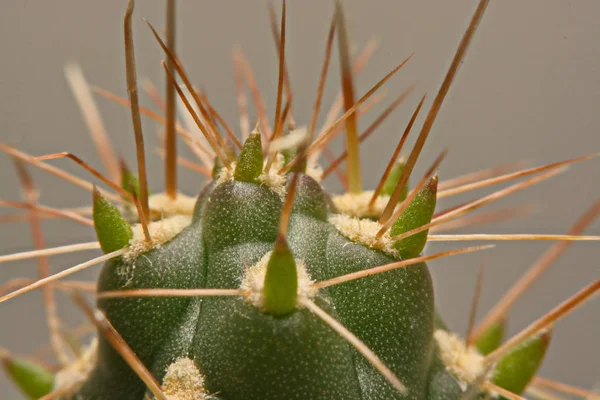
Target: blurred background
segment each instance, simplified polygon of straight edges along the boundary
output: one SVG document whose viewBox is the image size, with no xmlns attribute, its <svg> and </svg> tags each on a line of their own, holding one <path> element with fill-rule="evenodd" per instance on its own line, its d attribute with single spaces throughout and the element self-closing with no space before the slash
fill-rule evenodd
<svg viewBox="0 0 600 400">
<path fill-rule="evenodd" d="M 442 180 L 473 171 L 523 160 L 533 166 L 600 151 L 600 24 L 600 3 L 594 0 L 504 0 L 491 3 L 433 129 L 415 171 L 419 177 L 444 147 L 451 149 L 439 172 Z M 63 67 L 67 61 L 79 61 L 90 83 L 125 96 L 122 19 L 126 1 L 64 1 L 56 2 L 4 2 L 0 8 L 0 46 L 3 56 L 0 65 L 0 140 L 36 156 L 68 150 L 99 168 L 101 164 L 64 76 Z M 358 123 L 363 130 L 403 89 L 415 82 L 416 91 L 361 148 L 364 180 L 374 187 L 422 93 L 428 92 L 427 109 L 437 90 L 475 6 L 475 0 L 434 1 L 382 0 L 373 1 L 345 0 L 349 31 L 356 53 L 373 37 L 379 41 L 378 49 L 355 83 L 359 96 L 413 51 L 416 56 L 385 87 L 387 94 L 383 102 Z M 206 92 L 213 104 L 233 126 L 238 127 L 231 53 L 233 47 L 241 47 L 251 63 L 273 119 L 277 77 L 277 62 L 265 1 L 178 1 L 178 51 L 194 83 Z M 464 336 L 478 264 L 486 266 L 479 314 L 480 318 L 549 246 L 549 242 L 502 242 L 494 249 L 480 254 L 454 257 L 430 263 L 436 286 L 437 304 L 451 327 Z M 536 205 L 535 214 L 509 221 L 461 230 L 466 233 L 563 233 L 599 196 L 599 159 L 572 166 L 567 173 L 507 198 L 487 210 L 522 205 Z M 289 0 L 287 62 L 290 71 L 296 120 L 301 124 L 309 122 L 334 2 L 318 0 Z M 540 375 L 588 388 L 600 383 L 600 305 L 596 299 L 558 323 Z M 509 330 L 512 335 L 598 276 L 600 245 L 592 243 L 576 243 L 517 304 L 510 314 Z M 18 354 L 28 354 L 43 348 L 48 342 L 40 293 L 36 291 L 0 305 L 0 345 Z M 161 28 L 164 20 L 164 0 L 139 1 L 134 17 L 138 77 L 151 79 L 162 91 L 164 80 L 160 61 L 164 56 L 141 17 Z M 135 167 L 134 141 L 128 110 L 98 97 L 97 101 L 106 127 L 119 152 Z M 86 191 L 31 168 L 44 205 L 74 207 L 89 205 L 91 197 Z M 94 232 L 71 221 L 45 220 L 48 247 L 94 240 Z M 32 249 L 28 223 L 1 223 L 0 228 L 0 255 Z M 158 145 L 155 123 L 144 119 L 151 191 L 160 192 L 163 184 L 162 161 L 152 150 Z M 3 154 L 0 158 L 0 199 L 19 200 L 21 194 L 11 160 Z M 0 264 L 0 285 L 15 277 L 35 277 L 36 263 L 31 261 Z M 340 81 L 336 49 L 325 93 L 325 108 L 334 100 Z M 58 294 L 60 314 L 73 327 L 83 322 L 81 314 L 66 297 Z M 202 176 L 180 169 L 180 190 L 191 195 L 197 193 L 203 182 Z M 94 256 L 91 252 L 50 258 L 55 272 Z M 498 186 L 441 201 L 438 210 L 489 194 Z M 50 162 L 87 179 L 92 177 L 69 160 Z M 3 399 L 21 398 L 0 373 L 0 391 Z M 466 243 L 429 244 L 428 253 L 461 247 Z M 81 280 L 93 280 L 100 267 L 73 276 Z M 600 235 L 600 223 L 594 223 L 587 232 Z M 339 191 L 340 185 L 332 178 L 325 186 Z M 331 146 L 336 154 L 343 147 L 340 141 Z M 142 105 L 152 106 L 147 97 L 142 95 Z"/>
</svg>

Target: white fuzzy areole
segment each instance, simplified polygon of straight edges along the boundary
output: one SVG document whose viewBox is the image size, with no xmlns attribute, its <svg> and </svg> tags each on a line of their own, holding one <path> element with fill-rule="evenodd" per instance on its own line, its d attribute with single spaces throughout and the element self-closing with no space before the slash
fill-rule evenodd
<svg viewBox="0 0 600 400">
<path fill-rule="evenodd" d="M 333 196 L 332 199 L 333 203 L 340 213 L 348 215 L 352 217 L 365 218 L 378 218 L 383 212 L 391 196 L 378 196 L 373 205 L 369 208 L 369 203 L 375 191 L 365 191 L 358 194 L 348 192 L 340 195 Z"/>
<path fill-rule="evenodd" d="M 263 256 L 256 264 L 246 270 L 246 274 L 243 279 L 240 288 L 245 294 L 245 298 L 247 303 L 251 304 L 261 310 L 264 310 L 264 284 L 268 263 L 272 253 L 271 251 Z M 303 304 L 315 296 L 317 291 L 313 286 L 314 281 L 311 280 L 302 261 L 296 259 L 296 264 L 298 283 L 296 304 L 298 308 L 304 308 Z"/>
<path fill-rule="evenodd" d="M 394 242 L 390 236 L 388 231 L 378 238 L 377 234 L 383 226 L 377 222 L 367 219 L 363 219 L 341 214 L 335 214 L 329 217 L 329 222 L 334 225 L 339 232 L 350 240 L 360 243 L 368 247 L 382 251 L 387 254 L 395 257 L 398 256 L 398 252 L 394 247 Z"/>
<path fill-rule="evenodd" d="M 227 168 L 221 168 L 221 170 L 220 170 L 216 181 L 217 185 L 219 185 L 225 182 L 234 180 L 234 174 L 237 163 L 236 162 L 232 162 L 229 169 Z"/>
<path fill-rule="evenodd" d="M 148 201 L 151 212 L 151 216 L 153 219 L 158 218 L 170 217 L 176 215 L 192 215 L 196 204 L 196 198 L 179 193 L 177 193 L 177 197 L 173 199 L 165 193 L 160 193 L 149 196 Z"/>
<path fill-rule="evenodd" d="M 202 400 L 206 398 L 207 394 L 204 387 L 204 378 L 192 360 L 188 358 L 179 358 L 167 368 L 162 384 L 163 392 L 169 400 Z"/>
<path fill-rule="evenodd" d="M 278 138 L 274 140 L 270 143 L 269 150 L 270 153 L 294 148 L 298 148 L 301 144 L 305 142 L 307 137 L 307 128 L 303 126 L 291 131 L 286 135 Z"/>
<path fill-rule="evenodd" d="M 485 368 L 484 357 L 474 347 L 466 345 L 465 341 L 461 339 L 458 335 L 439 329 L 433 334 L 436 340 L 440 351 L 440 357 L 449 372 L 458 379 L 464 391 L 468 384 L 473 383 L 483 373 Z"/>
<path fill-rule="evenodd" d="M 177 215 L 150 223 L 148 227 L 151 239 L 151 244 L 146 240 L 141 223 L 132 226 L 133 237 L 129 242 L 129 250 L 123 255 L 123 259 L 130 260 L 136 259 L 140 255 L 154 248 L 157 248 L 170 240 L 184 229 L 191 224 L 192 217 L 187 215 Z"/>
<path fill-rule="evenodd" d="M 54 390 L 62 389 L 66 390 L 66 395 L 68 396 L 76 392 L 87 379 L 95 366 L 97 361 L 98 343 L 97 338 L 94 338 L 92 342 L 84 349 L 80 358 L 65 367 L 56 374 L 54 382 Z"/>
<path fill-rule="evenodd" d="M 323 179 L 323 169 L 321 165 L 316 162 L 309 160 L 307 162 L 306 171 L 306 175 L 310 177 L 316 181 L 316 182 L 321 183 Z"/>
</svg>

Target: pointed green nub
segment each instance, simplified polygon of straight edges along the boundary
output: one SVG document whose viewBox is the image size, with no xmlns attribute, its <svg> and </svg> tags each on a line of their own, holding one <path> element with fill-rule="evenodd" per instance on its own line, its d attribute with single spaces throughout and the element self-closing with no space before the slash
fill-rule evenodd
<svg viewBox="0 0 600 400">
<path fill-rule="evenodd" d="M 503 318 L 502 320 L 494 323 L 485 331 L 481 335 L 475 343 L 476 347 L 481 354 L 486 355 L 497 349 L 503 341 L 506 328 L 506 322 Z"/>
<path fill-rule="evenodd" d="M 51 392 L 54 384 L 54 374 L 42 366 L 30 360 L 19 358 L 14 358 L 7 356 L 1 358 L 1 363 L 10 379 L 31 399 L 37 399 Z"/>
<path fill-rule="evenodd" d="M 262 172 L 263 164 L 263 156 L 261 138 L 260 133 L 255 131 L 250 134 L 246 140 L 239 156 L 234 174 L 234 179 L 238 181 L 257 183 L 257 179 Z"/>
<path fill-rule="evenodd" d="M 264 306 L 266 311 L 271 314 L 277 316 L 284 316 L 296 310 L 297 292 L 298 284 L 296 264 L 293 254 L 289 248 L 286 240 L 282 237 L 278 237 L 274 249 L 268 262 L 264 285 Z"/>
<path fill-rule="evenodd" d="M 121 168 L 121 187 L 130 194 L 134 194 L 131 192 L 135 192 L 135 194 L 139 199 L 140 195 L 140 186 L 139 181 L 136 175 L 132 173 L 129 169 L 125 168 Z"/>
<path fill-rule="evenodd" d="M 286 165 L 294 159 L 298 153 L 298 148 L 294 147 L 292 148 L 288 148 L 280 151 L 284 158 L 284 165 Z M 291 173 L 293 169 L 294 170 L 302 173 L 306 173 L 307 166 L 307 162 L 306 158 L 303 158 L 298 166 L 298 164 L 287 173 Z"/>
<path fill-rule="evenodd" d="M 133 234 L 130 226 L 118 209 L 94 188 L 93 197 L 93 213 L 94 227 L 101 247 L 104 253 L 110 253 L 128 246 Z"/>
<path fill-rule="evenodd" d="M 435 209 L 436 203 L 438 180 L 437 176 L 434 176 L 425 184 L 419 193 L 393 225 L 390 232 L 391 236 L 399 235 L 426 224 L 430 222 Z M 403 259 L 412 258 L 418 256 L 423 249 L 427 241 L 428 229 L 401 240 L 395 244 L 395 248 L 399 251 L 400 255 Z"/>
<path fill-rule="evenodd" d="M 535 375 L 544 357 L 550 342 L 551 335 L 551 331 L 547 330 L 530 338 L 519 345 L 501 359 L 497 365 L 492 380 L 493 383 L 516 394 L 522 393 L 528 384 Z"/>
<path fill-rule="evenodd" d="M 393 166 L 383 186 L 381 191 L 381 195 L 391 196 L 401 176 L 405 166 L 404 160 L 398 160 Z M 406 198 L 408 193 L 409 185 L 408 180 L 403 190 L 400 197 L 398 202 L 402 202 Z"/>
</svg>

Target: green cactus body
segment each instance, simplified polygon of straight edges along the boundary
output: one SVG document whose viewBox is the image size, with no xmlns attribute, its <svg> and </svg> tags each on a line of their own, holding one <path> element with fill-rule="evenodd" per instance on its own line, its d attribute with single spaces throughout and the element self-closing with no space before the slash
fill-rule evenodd
<svg viewBox="0 0 600 400">
<path fill-rule="evenodd" d="M 406 164 L 392 160 L 377 191 L 362 191 L 361 176 L 354 175 L 359 155 L 350 155 L 347 182 L 352 191 L 335 197 L 325 191 L 312 155 L 320 153 L 324 135 L 309 143 L 299 142 L 294 122 L 284 129 L 290 98 L 271 138 L 257 130 L 246 134 L 244 144 L 218 137 L 217 127 L 204 127 L 199 117 L 194 118 L 217 157 L 203 168 L 209 180 L 195 199 L 180 194 L 169 184 L 166 192 L 139 199 L 148 193 L 144 167 L 139 169 L 139 180 L 122 164 L 120 181 L 111 186 L 120 190 L 120 197 L 93 190 L 93 223 L 101 249 L 110 255 L 91 261 L 105 261 L 97 284 L 97 314 L 86 308 L 85 301 L 78 302 L 99 328 L 98 339 L 73 365 L 65 365 L 55 376 L 28 364 L 5 365 L 14 379 L 31 398 L 48 394 L 53 398 L 85 400 L 166 400 L 451 400 L 496 396 L 502 392 L 522 393 L 531 382 L 548 348 L 549 334 L 538 330 L 503 346 L 505 320 L 493 321 L 483 333 L 466 341 L 452 333 L 436 311 L 432 279 L 425 260 L 478 250 L 486 246 L 421 256 L 429 238 L 438 196 L 438 177 L 434 173 L 446 152 L 442 153 L 413 191 L 406 184 L 447 90 L 488 1 L 481 1 L 433 106 Z M 354 101 L 351 77 L 344 76 L 346 114 Z M 348 134 L 348 148 L 358 149 L 358 137 Z M 346 40 L 342 20 L 337 20 L 341 46 Z M 400 65 L 369 92 L 369 97 L 404 64 Z M 459 207 L 437 215 L 444 217 L 463 211 Z M 127 26 L 134 4 L 130 1 L 125 21 Z M 282 94 L 283 79 L 279 80 L 278 104 Z M 138 155 L 143 153 L 143 141 L 138 141 Z M 122 199 L 120 208 L 108 200 Z M 136 75 L 128 69 L 129 83 Z M 167 56 L 180 67 L 172 53 Z M 409 126 L 423 104 L 424 96 Z M 400 151 L 405 135 L 393 156 Z M 472 202 L 473 210 L 483 204 Z"/>
<path fill-rule="evenodd" d="M 100 299 L 99 307 L 143 362 L 160 381 L 170 364 L 181 357 L 192 358 L 205 379 L 206 390 L 222 399 L 363 399 L 429 398 L 429 378 L 436 358 L 433 340 L 434 319 L 433 292 L 430 276 L 424 263 L 320 290 L 314 300 L 360 338 L 392 369 L 408 388 L 408 398 L 398 392 L 354 349 L 307 309 L 299 308 L 286 315 L 274 316 L 250 304 L 241 297 L 191 299 L 165 298 Z M 100 279 L 100 291 L 140 288 L 239 288 L 248 267 L 254 265 L 274 247 L 282 204 L 282 198 L 269 188 L 255 183 L 230 180 L 222 183 L 208 185 L 196 207 L 196 220 L 169 242 L 132 260 L 117 259 L 105 264 Z M 306 175 L 301 175 L 287 238 L 295 260 L 301 260 L 310 279 L 320 281 L 392 262 L 395 258 L 344 237 L 327 219 L 332 212 L 320 184 Z M 81 390 L 82 398 L 99 399 L 110 398 L 141 399 L 145 390 L 142 382 L 132 373 L 110 345 L 101 341 L 98 366 Z M 436 379 L 452 382 L 453 378 L 443 369 L 436 374 Z"/>
</svg>

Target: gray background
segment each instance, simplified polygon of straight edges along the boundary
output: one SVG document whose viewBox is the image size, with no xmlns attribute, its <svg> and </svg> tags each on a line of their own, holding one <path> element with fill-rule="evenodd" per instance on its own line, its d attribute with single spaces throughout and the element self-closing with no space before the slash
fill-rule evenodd
<svg viewBox="0 0 600 400">
<path fill-rule="evenodd" d="M 432 132 L 416 171 L 420 175 L 440 150 L 448 146 L 451 150 L 441 170 L 441 179 L 472 171 L 524 159 L 535 165 L 600 151 L 598 103 L 600 99 L 600 3 L 593 0 L 505 0 L 492 2 Z M 78 59 L 92 83 L 125 95 L 122 35 L 122 16 L 126 1 L 62 1 L 2 2 L 0 16 L 2 61 L 0 65 L 0 136 L 3 141 L 37 155 L 70 150 L 94 165 L 101 165 L 62 74 L 65 61 Z M 357 79 L 357 93 L 362 93 L 409 53 L 416 52 L 415 59 L 388 84 L 387 103 L 410 83 L 417 82 L 417 90 L 362 149 L 364 179 L 374 185 L 421 93 L 428 91 L 432 100 L 476 3 L 472 0 L 448 1 L 346 1 L 351 35 L 358 48 L 375 35 L 382 43 L 373 60 Z M 249 57 L 269 105 L 273 111 L 277 67 L 264 1 L 179 1 L 179 52 L 196 85 L 204 87 L 215 105 L 233 125 L 237 123 L 230 49 L 239 44 Z M 566 174 L 502 201 L 502 206 L 529 203 L 539 204 L 539 213 L 520 220 L 470 229 L 464 232 L 562 233 L 598 195 L 598 159 L 574 167 Z M 289 58 L 297 121 L 307 121 L 313 102 L 332 2 L 316 0 L 289 0 Z M 541 375 L 589 388 L 600 379 L 600 357 L 597 340 L 600 336 L 599 304 L 596 300 L 559 323 Z M 598 276 L 598 244 L 584 243 L 576 245 L 520 300 L 510 316 L 510 330 L 512 334 Z M 465 329 L 479 255 L 470 255 L 432 262 L 438 306 L 453 328 L 462 333 Z M 480 311 L 480 317 L 548 246 L 548 242 L 504 243 L 482 256 L 487 267 Z M 28 352 L 47 342 L 39 292 L 0 305 L 0 344 L 18 353 Z M 147 17 L 160 27 L 163 20 L 163 1 L 140 1 L 134 18 L 139 77 L 148 77 L 162 87 L 163 78 L 159 62 L 163 56 L 140 17 Z M 46 174 L 33 171 L 45 205 L 78 206 L 89 204 L 90 194 Z M 134 163 L 133 138 L 129 117 L 124 108 L 98 99 L 107 128 L 119 151 Z M 49 247 L 94 239 L 91 231 L 68 221 L 45 222 Z M 0 254 L 31 249 L 27 224 L 0 225 Z M 0 159 L 0 199 L 18 199 L 20 194 L 10 160 L 4 155 Z M 34 276 L 35 262 L 0 264 L 0 283 L 17 276 Z M 160 158 L 150 155 L 151 187 L 156 193 L 163 185 Z M 181 171 L 181 188 L 189 194 L 196 192 L 202 181 L 197 175 Z M 92 256 L 88 253 L 51 259 L 56 271 Z M 336 55 L 326 92 L 326 104 L 333 99 L 339 83 Z M 81 319 L 78 311 L 61 297 L 61 311 L 67 321 L 75 323 Z M 156 145 L 154 124 L 146 120 L 144 124 L 149 149 Z M 5 399 L 19 397 L 1 376 L 0 391 Z M 443 202 L 441 208 L 485 194 L 486 190 Z M 65 160 L 52 162 L 87 178 L 86 173 Z M 453 248 L 461 244 L 434 244 L 429 251 Z M 77 279 L 92 279 L 98 268 L 78 275 Z M 364 128 L 376 112 L 359 123 Z M 600 234 L 599 222 L 589 232 Z"/>
</svg>

